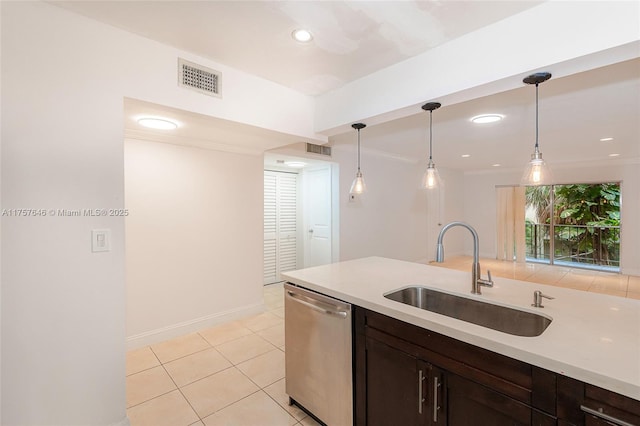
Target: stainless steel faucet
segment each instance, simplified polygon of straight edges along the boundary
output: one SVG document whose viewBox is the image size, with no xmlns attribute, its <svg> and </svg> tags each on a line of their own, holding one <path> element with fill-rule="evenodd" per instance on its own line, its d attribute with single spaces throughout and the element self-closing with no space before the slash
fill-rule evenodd
<svg viewBox="0 0 640 426">
<path fill-rule="evenodd" d="M 474 228 L 463 222 L 455 221 L 457 222 L 452 222 L 444 226 L 440 231 L 437 242 L 436 257 L 436 262 L 440 263 L 444 261 L 444 256 L 443 237 L 447 230 L 455 226 L 461 226 L 469 230 L 473 236 L 474 252 L 474 257 L 472 267 L 472 288 L 471 293 L 481 295 L 481 286 L 493 287 L 493 283 L 489 269 L 488 272 L 488 279 L 481 279 L 481 271 L 479 261 L 479 242 L 478 235 Z"/>
</svg>

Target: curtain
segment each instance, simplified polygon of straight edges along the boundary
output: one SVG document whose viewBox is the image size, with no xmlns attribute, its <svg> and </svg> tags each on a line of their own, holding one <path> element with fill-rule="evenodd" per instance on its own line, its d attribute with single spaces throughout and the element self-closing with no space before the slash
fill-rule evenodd
<svg viewBox="0 0 640 426">
<path fill-rule="evenodd" d="M 500 260 L 505 260 L 521 262 L 525 262 L 525 187 L 509 187 L 496 187 L 496 207 L 497 219 L 496 228 L 497 250 L 496 258 Z"/>
</svg>

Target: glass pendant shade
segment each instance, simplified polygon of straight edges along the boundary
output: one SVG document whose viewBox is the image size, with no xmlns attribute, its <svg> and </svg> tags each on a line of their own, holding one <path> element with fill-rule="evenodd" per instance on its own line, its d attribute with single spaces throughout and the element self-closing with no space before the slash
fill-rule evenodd
<svg viewBox="0 0 640 426">
<path fill-rule="evenodd" d="M 366 190 L 366 185 L 363 177 L 361 172 L 359 170 L 356 175 L 356 177 L 353 181 L 350 190 L 350 194 L 361 194 L 365 192 Z"/>
<path fill-rule="evenodd" d="M 422 188 L 427 189 L 434 189 L 440 187 L 442 183 L 438 170 L 435 168 L 435 164 L 430 161 L 428 165 L 427 169 L 423 176 L 422 181 Z"/>
<path fill-rule="evenodd" d="M 363 123 L 354 123 L 351 127 L 357 130 L 358 137 L 357 142 L 357 171 L 356 176 L 352 183 L 350 190 L 350 195 L 355 195 L 362 194 L 366 191 L 366 187 L 365 183 L 360 167 L 360 130 L 367 126 Z"/>
<path fill-rule="evenodd" d="M 530 186 L 549 185 L 553 182 L 551 171 L 549 167 L 544 160 L 541 153 L 536 149 L 532 155 L 531 160 L 528 164 L 524 172 L 521 182 L 522 185 Z"/>
</svg>

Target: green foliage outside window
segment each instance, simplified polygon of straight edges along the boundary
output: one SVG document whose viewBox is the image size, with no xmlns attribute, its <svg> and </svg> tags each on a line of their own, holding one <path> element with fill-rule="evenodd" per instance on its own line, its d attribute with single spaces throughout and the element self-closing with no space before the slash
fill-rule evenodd
<svg viewBox="0 0 640 426">
<path fill-rule="evenodd" d="M 530 187 L 526 188 L 526 197 L 527 205 L 533 208 L 536 218 L 536 224 L 527 223 L 527 244 L 532 244 L 540 247 L 535 254 L 531 249 L 532 256 L 540 258 L 548 258 L 548 244 L 544 244 L 542 239 L 534 240 L 533 233 L 546 235 L 548 241 L 549 235 L 547 229 L 551 223 L 552 207 L 554 220 L 554 259 L 565 261 L 619 266 L 620 226 L 620 183 L 603 183 L 601 184 L 581 184 L 557 185 L 553 187 L 553 208 L 551 197 L 552 186 Z"/>
</svg>

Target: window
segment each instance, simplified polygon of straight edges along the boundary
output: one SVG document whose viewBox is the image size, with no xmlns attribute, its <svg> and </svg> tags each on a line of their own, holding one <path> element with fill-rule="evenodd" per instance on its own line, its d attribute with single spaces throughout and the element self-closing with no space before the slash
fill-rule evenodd
<svg viewBox="0 0 640 426">
<path fill-rule="evenodd" d="M 593 184 L 576 184 L 530 187 L 526 187 L 526 216 L 525 235 L 527 260 L 555 264 L 613 271 L 619 271 L 620 247 L 620 182 Z"/>
</svg>

